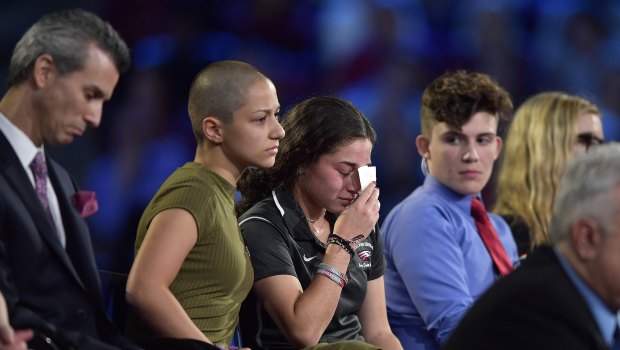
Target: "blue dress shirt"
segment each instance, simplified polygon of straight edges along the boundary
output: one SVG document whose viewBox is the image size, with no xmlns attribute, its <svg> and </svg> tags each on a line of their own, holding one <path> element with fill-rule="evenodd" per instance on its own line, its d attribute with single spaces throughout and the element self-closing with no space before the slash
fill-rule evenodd
<svg viewBox="0 0 620 350">
<path fill-rule="evenodd" d="M 437 349 L 444 342 L 473 302 L 496 280 L 492 259 L 477 231 L 473 218 L 470 214 L 472 195 L 462 195 L 450 189 L 429 174 L 422 185 L 388 213 L 382 227 L 386 268 L 384 275 L 388 316 L 392 329 L 406 350 Z M 499 236 L 511 261 L 518 260 L 517 248 L 508 225 L 502 218 L 489 213 L 489 217 Z"/>
</svg>

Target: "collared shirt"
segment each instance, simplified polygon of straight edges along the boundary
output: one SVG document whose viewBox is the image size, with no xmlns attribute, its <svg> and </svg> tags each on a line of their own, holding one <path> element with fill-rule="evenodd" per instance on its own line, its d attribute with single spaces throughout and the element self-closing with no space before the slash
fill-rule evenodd
<svg viewBox="0 0 620 350">
<path fill-rule="evenodd" d="M 43 145 L 39 148 L 35 146 L 31 139 L 20 129 L 11 122 L 4 114 L 0 112 L 0 130 L 5 136 L 12 147 L 25 171 L 34 189 L 35 185 L 34 176 L 30 168 L 30 164 L 34 159 L 36 153 L 40 151 L 45 156 Z M 58 200 L 48 175 L 47 180 L 47 194 L 49 207 L 54 223 L 57 232 L 62 245 L 64 248 L 66 240 L 64 228 L 62 222 Z"/>
<path fill-rule="evenodd" d="M 614 333 L 618 323 L 617 315 L 610 310 L 603 302 L 585 283 L 578 275 L 558 249 L 554 248 L 554 252 L 559 260 L 560 264 L 570 279 L 586 302 L 600 330 L 603 337 L 608 345 L 613 346 L 614 337 Z"/>
<path fill-rule="evenodd" d="M 389 213 L 382 226 L 382 237 L 386 262 L 385 283 L 388 317 L 394 332 L 406 349 L 436 349 L 444 342 L 473 302 L 497 279 L 491 257 L 478 233 L 473 218 L 470 214 L 472 195 L 462 195 L 450 189 L 429 174 L 425 182 Z M 518 260 L 516 245 L 509 228 L 503 219 L 490 213 L 489 217 L 511 261 Z"/>
<path fill-rule="evenodd" d="M 277 275 L 289 275 L 297 277 L 303 290 L 307 289 L 314 278 L 318 265 L 322 262 L 327 246 L 313 234 L 291 191 L 272 191 L 272 197 L 259 202 L 239 218 L 240 227 L 248 249 L 253 267 L 255 281 Z M 384 263 L 381 244 L 376 229 L 355 249 L 356 255 L 351 259 L 346 274 L 349 281 L 343 289 L 333 317 L 319 341 L 329 343 L 344 340 L 362 340 L 360 323 L 357 314 L 365 299 L 368 281 L 381 277 L 384 269 Z M 262 348 L 293 349 L 266 311 L 259 305 L 257 311 L 257 343 Z M 335 217 L 327 213 L 329 219 L 333 221 Z"/>
</svg>

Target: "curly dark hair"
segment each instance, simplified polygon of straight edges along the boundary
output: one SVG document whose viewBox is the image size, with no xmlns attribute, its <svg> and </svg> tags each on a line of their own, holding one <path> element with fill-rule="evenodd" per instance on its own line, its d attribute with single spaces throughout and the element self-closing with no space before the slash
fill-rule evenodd
<svg viewBox="0 0 620 350">
<path fill-rule="evenodd" d="M 508 93 L 486 74 L 461 70 L 454 72 L 447 72 L 436 79 L 425 89 L 422 98 L 421 118 L 422 134 L 430 136 L 432 127 L 437 123 L 444 122 L 453 127 L 459 129 L 468 122 L 472 115 L 478 112 L 484 111 L 498 116 L 499 121 L 508 121 L 513 108 L 513 103 Z"/>
<path fill-rule="evenodd" d="M 317 162 L 322 155 L 336 152 L 339 147 L 349 144 L 359 139 L 369 139 L 373 145 L 376 141 L 376 134 L 370 123 L 365 117 L 362 112 L 349 102 L 340 98 L 327 96 L 309 98 L 291 108 L 283 118 L 282 126 L 286 133 L 285 137 L 280 141 L 279 150 L 273 167 L 269 169 L 248 169 L 237 182 L 237 187 L 241 193 L 242 198 L 236 206 L 237 215 L 241 215 L 253 205 L 267 197 L 273 188 L 292 189 L 296 183 L 300 170 L 307 169 Z"/>
</svg>

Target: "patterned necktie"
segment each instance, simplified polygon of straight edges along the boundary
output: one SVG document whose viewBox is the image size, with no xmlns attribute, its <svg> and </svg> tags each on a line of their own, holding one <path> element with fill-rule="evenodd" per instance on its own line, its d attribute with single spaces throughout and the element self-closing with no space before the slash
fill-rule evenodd
<svg viewBox="0 0 620 350">
<path fill-rule="evenodd" d="M 483 203 L 477 198 L 473 196 L 471 206 L 471 214 L 473 217 L 479 233 L 500 275 L 505 276 L 509 274 L 512 269 L 512 264 L 500 240 L 498 235 L 490 221 Z"/>
<path fill-rule="evenodd" d="M 47 177 L 48 175 L 46 163 L 42 153 L 41 152 L 37 152 L 33 160 L 30 164 L 30 168 L 33 172 L 35 183 L 35 188 L 38 195 L 39 199 L 45 210 L 51 217 L 48 200 L 47 193 Z"/>
</svg>

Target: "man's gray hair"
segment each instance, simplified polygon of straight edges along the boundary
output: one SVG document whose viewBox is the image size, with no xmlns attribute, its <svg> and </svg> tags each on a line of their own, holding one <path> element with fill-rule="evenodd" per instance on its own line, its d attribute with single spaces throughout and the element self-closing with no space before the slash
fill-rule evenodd
<svg viewBox="0 0 620 350">
<path fill-rule="evenodd" d="M 571 238 L 571 226 L 580 219 L 586 217 L 593 219 L 601 226 L 605 234 L 613 230 L 615 218 L 620 208 L 616 200 L 616 190 L 620 184 L 620 143 L 613 142 L 608 144 L 598 146 L 588 153 L 574 157 L 568 163 L 555 196 L 553 212 L 549 230 L 549 238 L 552 245 Z"/>
<path fill-rule="evenodd" d="M 90 45 L 95 45 L 111 57 L 120 75 L 129 69 L 131 61 L 129 50 L 125 42 L 111 25 L 93 13 L 78 9 L 73 9 L 50 13 L 44 16 L 29 28 L 16 45 L 11 58 L 8 80 L 8 87 L 10 88 L 26 81 L 33 68 L 35 61 L 43 54 L 50 54 L 60 74 L 66 74 L 83 68 Z"/>
</svg>

